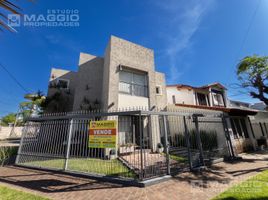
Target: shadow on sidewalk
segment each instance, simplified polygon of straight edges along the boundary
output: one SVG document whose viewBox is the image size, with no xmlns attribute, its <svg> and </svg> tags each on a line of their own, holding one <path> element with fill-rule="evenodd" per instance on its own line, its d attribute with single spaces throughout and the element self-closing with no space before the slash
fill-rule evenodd
<svg viewBox="0 0 268 200">
<path fill-rule="evenodd" d="M 67 175 L 55 172 L 46 172 L 39 170 L 30 169 L 22 168 L 15 166 L 8 166 L 3 168 L 8 168 L 13 172 L 6 175 L 0 175 L 0 182 L 18 186 L 29 189 L 34 190 L 41 192 L 47 193 L 51 193 L 68 192 L 73 191 L 92 190 L 109 189 L 125 187 L 130 187 L 127 185 L 113 183 L 85 178 L 77 177 L 74 175 Z"/>
</svg>

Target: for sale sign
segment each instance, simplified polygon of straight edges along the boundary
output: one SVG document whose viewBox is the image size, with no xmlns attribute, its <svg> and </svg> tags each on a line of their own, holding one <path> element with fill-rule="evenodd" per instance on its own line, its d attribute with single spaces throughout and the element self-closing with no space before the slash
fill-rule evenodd
<svg viewBox="0 0 268 200">
<path fill-rule="evenodd" d="M 91 121 L 89 125 L 89 147 L 92 148 L 116 148 L 116 121 L 114 120 L 107 120 L 103 121 Z"/>
</svg>

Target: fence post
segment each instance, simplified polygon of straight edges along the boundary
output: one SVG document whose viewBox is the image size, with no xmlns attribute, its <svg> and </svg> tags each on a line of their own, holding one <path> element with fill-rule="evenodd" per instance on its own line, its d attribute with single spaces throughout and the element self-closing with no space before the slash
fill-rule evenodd
<svg viewBox="0 0 268 200">
<path fill-rule="evenodd" d="M 20 156 L 22 149 L 23 141 L 26 134 L 26 130 L 25 130 L 27 126 L 28 129 L 28 123 L 29 123 L 28 121 L 22 130 L 21 139 L 20 138 L 20 143 L 17 154 L 15 162 L 15 164 L 18 164 L 20 160 Z"/>
<path fill-rule="evenodd" d="M 67 147 L 65 160 L 64 167 L 64 171 L 66 171 L 68 167 L 68 162 L 70 154 L 70 150 L 71 142 L 73 126 L 73 119 L 71 119 L 70 124 L 69 133 L 68 131 L 68 136 Z"/>
<path fill-rule="evenodd" d="M 140 180 L 143 180 L 144 172 L 145 174 L 143 167 L 143 133 L 142 120 L 141 111 L 139 114 L 139 128 L 140 144 L 140 159 L 141 165 L 140 176 Z"/>
<path fill-rule="evenodd" d="M 169 151 L 169 145 L 167 131 L 167 124 L 166 115 L 163 115 L 164 131 L 165 143 L 165 147 L 164 151 L 165 149 L 166 158 L 167 170 L 167 174 L 170 175 L 170 166 Z"/>
<path fill-rule="evenodd" d="M 192 166 L 191 149 L 190 147 L 191 143 L 190 145 L 190 139 L 187 125 L 186 121 L 186 117 L 184 115 L 183 117 L 184 126 L 185 132 L 185 139 L 186 141 L 188 154 L 188 158 L 190 170 L 192 170 L 193 167 Z"/>
<path fill-rule="evenodd" d="M 230 135 L 227 124 L 226 119 L 226 117 L 224 116 L 222 116 L 223 127 L 224 129 L 228 144 L 228 145 L 230 149 L 229 149 L 231 157 L 235 157 L 235 156 L 232 143 Z"/>
<path fill-rule="evenodd" d="M 200 161 L 202 165 L 200 166 L 205 166 L 204 160 L 204 156 L 203 152 L 202 143 L 200 135 L 199 126 L 198 118 L 199 116 L 203 116 L 204 115 L 193 114 L 193 120 L 195 124 L 196 133 L 198 146 L 200 154 L 199 159 L 200 157 Z"/>
</svg>

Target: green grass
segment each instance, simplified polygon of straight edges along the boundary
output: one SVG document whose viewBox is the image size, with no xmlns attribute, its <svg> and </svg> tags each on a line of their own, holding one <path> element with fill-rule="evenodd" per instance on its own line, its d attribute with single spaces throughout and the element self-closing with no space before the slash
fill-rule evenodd
<svg viewBox="0 0 268 200">
<path fill-rule="evenodd" d="M 103 175 L 121 177 L 136 178 L 136 174 L 128 168 L 121 162 L 117 159 L 106 160 L 89 158 L 81 158 L 79 159 L 70 159 L 68 163 L 68 170 L 81 172 L 98 174 Z M 24 163 L 24 164 L 33 166 L 44 167 L 60 169 L 62 169 L 64 165 L 64 160 L 62 159 L 53 159 L 55 160 L 50 160 L 36 161 Z"/>
<path fill-rule="evenodd" d="M 187 159 L 183 157 L 174 155 L 169 155 L 169 158 L 178 162 L 182 162 L 183 163 L 187 162 Z"/>
<path fill-rule="evenodd" d="M 268 170 L 263 172 L 262 172 L 255 176 L 233 187 L 222 193 L 214 198 L 212 199 L 215 200 L 251 200 L 249 199 L 256 200 L 267 200 L 268 198 Z"/>
<path fill-rule="evenodd" d="M 187 158 L 181 157 L 182 156 L 172 155 L 170 153 L 169 158 L 171 159 L 181 163 L 184 163 L 188 161 Z M 166 156 L 166 154 L 164 153 L 160 153 L 164 156 Z"/>
<path fill-rule="evenodd" d="M 26 193 L 27 192 L 18 191 L 13 189 L 7 188 L 9 187 L 0 186 L 0 200 L 48 200 L 48 198 L 46 198 L 32 194 Z"/>
</svg>

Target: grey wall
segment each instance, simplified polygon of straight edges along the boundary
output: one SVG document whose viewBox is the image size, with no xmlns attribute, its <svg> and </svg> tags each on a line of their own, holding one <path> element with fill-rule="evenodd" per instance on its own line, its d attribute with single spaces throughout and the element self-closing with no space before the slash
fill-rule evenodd
<svg viewBox="0 0 268 200">
<path fill-rule="evenodd" d="M 111 108 L 118 108 L 118 91 L 119 79 L 118 66 L 121 65 L 137 70 L 140 70 L 148 73 L 149 89 L 149 106 L 152 106 L 156 104 L 155 91 L 155 76 L 154 55 L 153 50 L 146 48 L 128 41 L 118 38 L 112 35 L 110 41 L 106 49 L 104 67 L 104 82 L 103 99 L 107 99 L 107 102 L 105 102 L 104 107 L 108 108 L 111 105 L 115 105 Z M 105 97 L 108 91 L 108 98 Z"/>
<path fill-rule="evenodd" d="M 155 72 L 155 80 L 156 86 L 161 86 L 162 92 L 162 94 L 160 95 L 156 95 L 156 106 L 161 109 L 161 110 L 166 108 L 167 104 L 167 94 L 166 85 L 165 74 L 159 72 Z"/>
<path fill-rule="evenodd" d="M 102 93 L 103 71 L 104 58 L 94 56 L 89 54 L 81 53 L 80 54 L 79 65 L 79 69 L 77 75 L 77 80 L 75 92 L 75 96 L 74 101 L 73 110 L 80 110 L 80 105 L 83 104 L 83 99 L 86 98 L 91 102 L 93 102 L 97 99 L 98 101 L 102 102 Z"/>
</svg>

